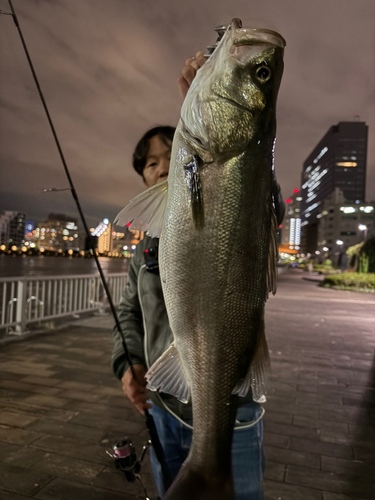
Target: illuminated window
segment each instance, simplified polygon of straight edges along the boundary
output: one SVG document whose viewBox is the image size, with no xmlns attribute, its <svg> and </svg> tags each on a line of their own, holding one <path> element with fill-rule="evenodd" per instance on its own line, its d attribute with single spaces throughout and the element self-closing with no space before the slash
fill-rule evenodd
<svg viewBox="0 0 375 500">
<path fill-rule="evenodd" d="M 355 162 L 338 162 L 337 161 L 336 166 L 343 167 L 357 167 L 357 163 Z"/>
</svg>

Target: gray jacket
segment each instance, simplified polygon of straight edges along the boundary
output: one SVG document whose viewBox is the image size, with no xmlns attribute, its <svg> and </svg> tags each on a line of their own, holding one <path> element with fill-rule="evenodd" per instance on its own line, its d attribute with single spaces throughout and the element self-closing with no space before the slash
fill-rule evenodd
<svg viewBox="0 0 375 500">
<path fill-rule="evenodd" d="M 128 282 L 123 294 L 119 308 L 119 319 L 130 355 L 133 364 L 143 364 L 147 370 L 169 346 L 173 340 L 173 335 L 169 325 L 159 274 L 148 270 L 145 263 L 144 250 L 155 246 L 156 240 L 146 236 L 137 246 L 129 268 Z M 185 420 L 192 417 L 191 402 L 187 404 L 182 403 L 172 396 L 164 394 L 160 395 L 149 390 L 150 399 L 159 407 L 164 408 L 160 398 L 176 415 Z M 120 335 L 116 326 L 113 330 L 114 344 L 112 359 L 112 368 L 116 377 L 120 380 L 129 366 L 125 356 Z M 251 392 L 244 398 L 239 398 L 239 404 L 243 405 L 252 401 Z"/>
<path fill-rule="evenodd" d="M 155 246 L 156 240 L 146 236 L 137 246 L 129 267 L 128 282 L 124 290 L 118 312 L 119 319 L 130 355 L 133 364 L 141 364 L 147 369 L 157 360 L 173 341 L 173 335 L 169 325 L 159 274 L 148 270 L 145 263 L 144 250 L 151 247 Z M 122 341 L 118 329 L 113 327 L 114 345 L 112 356 L 112 368 L 116 377 L 121 380 L 124 373 L 128 368 L 129 364 L 125 357 Z M 160 397 L 175 414 L 184 419 L 191 419 L 191 403 L 183 404 L 172 396 L 164 394 L 161 396 L 149 390 L 150 399 L 157 405 L 163 408 Z"/>
</svg>

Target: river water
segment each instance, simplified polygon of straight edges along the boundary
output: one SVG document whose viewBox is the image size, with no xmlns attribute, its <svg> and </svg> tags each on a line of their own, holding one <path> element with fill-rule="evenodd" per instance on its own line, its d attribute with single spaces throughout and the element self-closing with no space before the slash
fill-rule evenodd
<svg viewBox="0 0 375 500">
<path fill-rule="evenodd" d="M 93 258 L 62 257 L 46 256 L 15 256 L 2 254 L 0 257 L 0 277 L 9 277 L 30 276 L 34 277 L 38 276 L 77 275 L 81 274 L 94 275 L 98 274 L 97 268 Z M 105 274 L 118 273 L 124 273 L 128 271 L 129 259 L 121 259 L 100 257 L 99 260 Z"/>
</svg>

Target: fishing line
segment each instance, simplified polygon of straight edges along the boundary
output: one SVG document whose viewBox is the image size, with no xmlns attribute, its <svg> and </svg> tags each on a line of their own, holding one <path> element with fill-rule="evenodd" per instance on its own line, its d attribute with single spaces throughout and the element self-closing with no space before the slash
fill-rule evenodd
<svg viewBox="0 0 375 500">
<path fill-rule="evenodd" d="M 135 377 L 130 356 L 117 314 L 105 277 L 92 241 L 90 232 L 84 215 L 80 203 L 77 193 L 66 162 L 52 119 L 50 114 L 40 85 L 19 23 L 17 16 L 13 7 L 12 0 L 8 0 L 11 9 L 11 13 L 6 13 L 0 11 L 1 14 L 11 15 L 18 31 L 27 59 L 36 86 L 53 135 L 64 170 L 70 186 L 70 190 L 77 207 L 89 244 L 90 249 L 92 253 L 111 309 L 112 314 L 115 320 L 116 326 L 120 333 L 126 358 L 130 365 L 133 377 Z"/>
<path fill-rule="evenodd" d="M 1 15 L 11 15 L 18 31 L 25 54 L 36 86 L 53 135 L 54 139 L 70 188 L 73 198 L 75 202 L 88 240 L 88 244 L 94 258 L 110 307 L 113 316 L 118 330 L 120 334 L 125 355 L 130 367 L 133 378 L 136 380 L 134 371 L 124 335 L 117 314 L 105 277 L 92 241 L 91 235 L 82 210 L 77 193 L 66 162 L 59 140 L 40 85 L 21 29 L 16 13 L 11 0 L 8 0 L 11 12 L 7 12 L 0 10 Z M 155 453 L 160 463 L 163 470 L 163 476 L 166 480 L 166 483 L 171 483 L 169 472 L 165 465 L 165 460 L 163 450 L 160 443 L 153 418 L 146 408 L 145 413 L 146 424 L 148 428 Z"/>
</svg>

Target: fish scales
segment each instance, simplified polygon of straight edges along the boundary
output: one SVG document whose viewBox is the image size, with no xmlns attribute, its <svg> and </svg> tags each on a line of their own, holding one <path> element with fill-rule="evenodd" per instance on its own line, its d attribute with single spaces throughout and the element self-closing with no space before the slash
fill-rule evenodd
<svg viewBox="0 0 375 500">
<path fill-rule="evenodd" d="M 203 229 L 197 232 L 186 206 L 186 200 L 181 201 L 178 193 L 185 195 L 183 170 L 177 162 L 170 181 L 176 187 L 167 205 L 168 228 L 162 233 L 160 243 L 160 264 L 164 295 L 177 349 L 180 353 L 192 390 L 194 426 L 200 431 L 194 435 L 191 459 L 197 466 L 215 470 L 230 471 L 230 450 L 232 435 L 227 432 L 229 424 L 234 422 L 233 408 L 231 393 L 238 380 L 246 375 L 250 358 L 258 337 L 262 316 L 265 276 L 267 264 L 270 228 L 270 203 L 264 203 L 270 192 L 270 178 L 266 167 L 259 176 L 259 163 L 264 155 L 260 155 L 257 162 L 250 152 L 219 165 L 214 163 L 203 167 L 201 176 L 204 199 L 205 224 Z M 175 148 L 172 154 L 182 159 L 193 153 L 181 136 L 179 141 L 175 141 Z M 211 437 L 214 433 L 217 438 L 213 444 Z M 250 217 L 250 213 L 257 213 L 257 217 Z M 176 132 L 178 138 L 180 132 L 180 126 Z M 248 356 L 240 357 L 246 351 Z"/>
<path fill-rule="evenodd" d="M 231 447 L 238 395 L 246 395 L 251 385 L 255 400 L 264 393 L 268 354 L 264 331 L 264 305 L 270 291 L 275 292 L 277 250 L 276 239 L 276 222 L 271 194 L 276 123 L 275 111 L 277 95 L 282 75 L 284 40 L 280 35 L 269 30 L 242 29 L 233 21 L 215 52 L 198 72 L 185 99 L 173 143 L 168 180 L 138 196 L 116 217 L 120 224 L 130 222 L 133 229 L 147 230 L 151 236 L 159 236 L 160 273 L 169 320 L 175 341 L 146 374 L 149 389 L 173 394 L 181 400 L 192 399 L 194 428 L 191 448 L 187 459 L 163 500 L 234 500 L 234 492 L 231 468 Z"/>
</svg>

